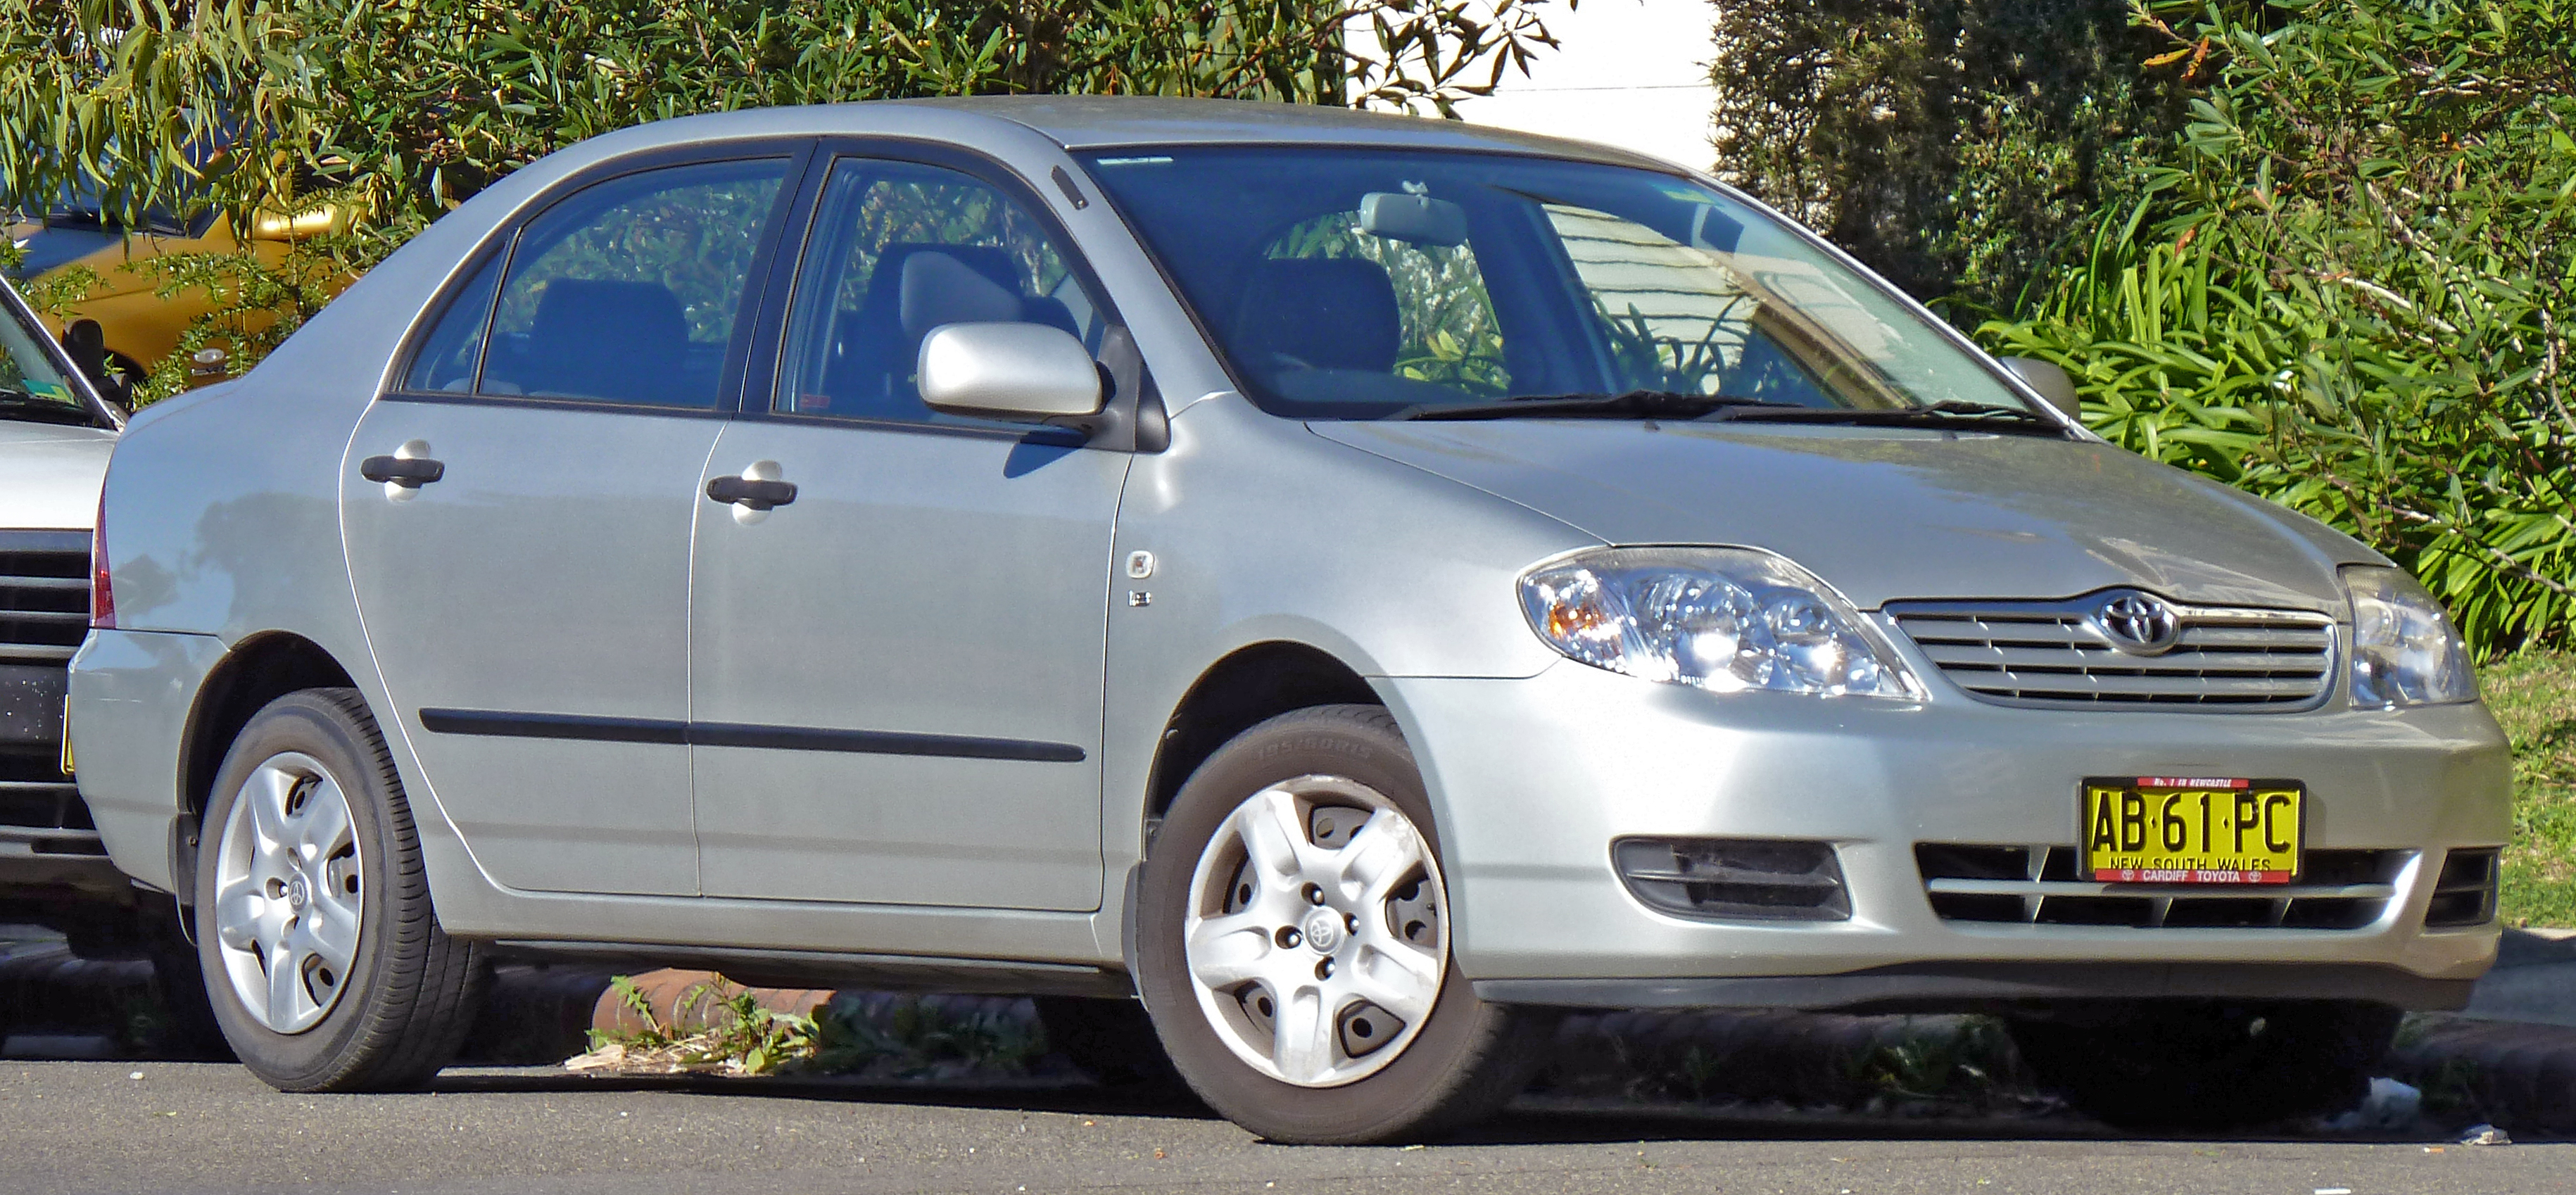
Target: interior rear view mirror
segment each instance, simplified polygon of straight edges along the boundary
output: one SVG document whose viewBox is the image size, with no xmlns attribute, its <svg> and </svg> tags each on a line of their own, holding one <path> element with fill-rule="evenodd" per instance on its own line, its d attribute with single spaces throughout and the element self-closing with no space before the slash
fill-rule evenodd
<svg viewBox="0 0 2576 1195">
<path fill-rule="evenodd" d="M 1375 192 L 1363 195 L 1359 210 L 1361 230 L 1372 235 L 1411 243 L 1448 247 L 1464 244 L 1468 236 L 1464 209 L 1456 203 L 1414 194 Z"/>
<path fill-rule="evenodd" d="M 932 330 L 923 340 L 917 363 L 919 388 L 923 401 L 937 410 L 1020 422 L 1097 414 L 1104 400 L 1100 369 L 1078 339 L 1057 327 L 1027 322 L 948 323 Z"/>
<path fill-rule="evenodd" d="M 2054 407 L 2071 418 L 2081 418 L 2081 402 L 2075 385 L 2064 369 L 2054 363 L 2026 357 L 2002 357 L 2001 362 Z"/>
</svg>

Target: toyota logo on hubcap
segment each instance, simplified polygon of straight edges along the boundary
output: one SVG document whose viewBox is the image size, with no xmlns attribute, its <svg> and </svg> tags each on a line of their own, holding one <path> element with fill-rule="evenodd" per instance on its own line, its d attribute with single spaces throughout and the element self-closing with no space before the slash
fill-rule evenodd
<svg viewBox="0 0 2576 1195">
<path fill-rule="evenodd" d="M 2181 628 L 2176 613 L 2160 599 L 2141 593 L 2129 592 L 2115 595 L 2098 607 L 2091 620 L 2116 649 L 2135 655 L 2158 655 L 2170 650 L 2178 640 Z"/>
<path fill-rule="evenodd" d="M 1319 953 L 1329 954 L 1339 947 L 1344 933 L 1344 928 L 1340 915 L 1329 909 L 1318 909 L 1309 915 L 1303 928 L 1302 935 L 1307 945 Z"/>
</svg>

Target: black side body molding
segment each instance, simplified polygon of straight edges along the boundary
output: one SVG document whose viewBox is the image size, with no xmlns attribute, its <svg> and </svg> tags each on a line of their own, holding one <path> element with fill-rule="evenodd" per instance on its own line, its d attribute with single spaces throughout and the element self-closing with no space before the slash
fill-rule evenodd
<svg viewBox="0 0 2576 1195">
<path fill-rule="evenodd" d="M 624 718 L 559 714 L 424 708 L 419 713 L 421 725 L 431 732 L 467 735 L 693 745 L 1067 763 L 1084 762 L 1088 753 L 1078 745 L 1011 739 L 914 733 Z"/>
</svg>

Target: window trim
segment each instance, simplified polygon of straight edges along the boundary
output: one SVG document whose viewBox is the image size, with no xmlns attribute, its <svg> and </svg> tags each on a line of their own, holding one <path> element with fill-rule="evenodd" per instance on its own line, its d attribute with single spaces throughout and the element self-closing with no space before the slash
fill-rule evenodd
<svg viewBox="0 0 2576 1195">
<path fill-rule="evenodd" d="M 615 158 L 556 180 L 494 228 L 468 253 L 414 320 L 397 349 L 375 401 L 457 405 L 497 405 L 685 418 L 729 418 L 738 404 L 758 332 L 756 299 L 765 294 L 801 189 L 816 154 L 811 137 L 766 137 L 655 148 Z M 637 175 L 676 167 L 765 160 L 783 161 L 786 168 L 745 279 L 744 310 L 738 310 L 712 406 L 678 407 L 568 397 L 490 394 L 479 390 L 493 322 L 524 230 L 559 205 L 594 187 Z M 502 269 L 484 316 L 471 389 L 462 392 L 413 390 L 406 387 L 417 357 L 448 312 L 496 255 Z"/>
<path fill-rule="evenodd" d="M 1069 272 L 1089 291 L 1103 321 L 1104 335 L 1128 326 L 1078 238 L 1061 221 L 1033 184 L 1002 160 L 958 144 L 898 137 L 835 136 L 817 139 L 786 225 L 796 230 L 793 245 L 782 244 L 769 272 L 751 361 L 736 396 L 736 418 L 876 431 L 967 436 L 1060 446 L 1128 450 L 1132 448 L 1074 428 L 1044 423 L 948 423 L 774 411 L 776 381 L 785 369 L 785 331 L 794 309 L 795 291 L 808 254 L 814 250 L 823 196 L 836 169 L 845 161 L 896 162 L 952 171 L 988 186 L 1019 207 L 1060 250 Z M 1115 394 L 1102 410 L 1113 426 L 1133 427 L 1140 395 L 1153 392 L 1150 370 L 1140 365 L 1135 393 Z"/>
</svg>

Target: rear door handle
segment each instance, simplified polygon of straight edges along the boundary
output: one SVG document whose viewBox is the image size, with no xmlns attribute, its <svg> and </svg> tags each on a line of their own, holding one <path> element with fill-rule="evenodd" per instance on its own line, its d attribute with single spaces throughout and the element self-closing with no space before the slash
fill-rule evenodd
<svg viewBox="0 0 2576 1195">
<path fill-rule="evenodd" d="M 360 469 L 361 478 L 376 482 L 389 482 L 405 488 L 414 488 L 439 481 L 445 472 L 443 462 L 435 459 L 381 455 L 363 459 Z"/>
<path fill-rule="evenodd" d="M 794 483 L 785 481 L 749 479 L 739 476 L 720 476 L 708 481 L 705 494 L 712 500 L 723 503 L 737 504 L 754 511 L 762 511 L 793 503 L 799 490 Z"/>
</svg>

